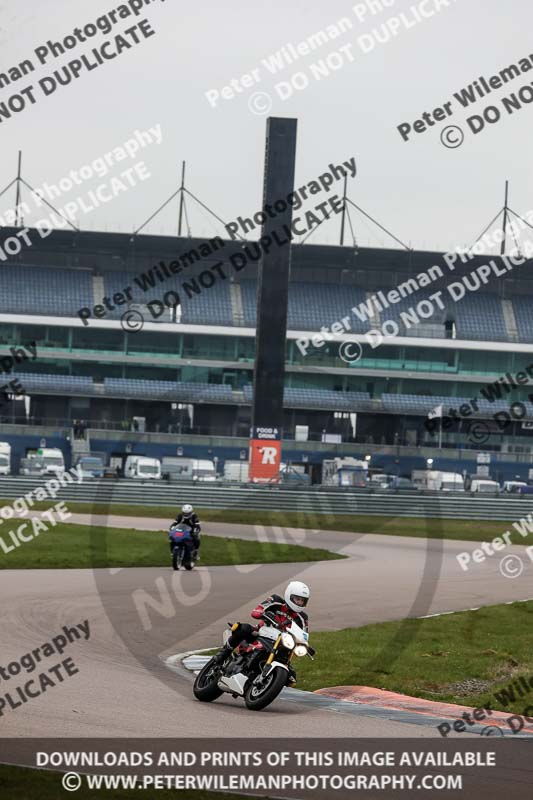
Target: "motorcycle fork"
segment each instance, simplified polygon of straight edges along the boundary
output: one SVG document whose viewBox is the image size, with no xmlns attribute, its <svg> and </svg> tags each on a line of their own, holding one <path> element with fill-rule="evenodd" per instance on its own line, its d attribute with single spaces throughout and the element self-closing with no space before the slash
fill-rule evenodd
<svg viewBox="0 0 533 800">
<path fill-rule="evenodd" d="M 292 662 L 294 657 L 294 653 L 292 651 L 289 656 L 288 664 L 289 668 L 290 681 L 291 685 L 293 685 L 297 682 L 296 673 L 293 667 L 292 666 Z"/>
<path fill-rule="evenodd" d="M 265 666 L 263 670 L 272 663 L 276 655 L 278 646 L 280 642 L 281 638 L 279 635 L 274 645 L 274 649 L 273 650 L 270 654 L 266 662 L 265 661 Z"/>
<path fill-rule="evenodd" d="M 272 652 L 269 656 L 266 663 L 268 665 L 274 660 L 281 638 L 279 635 L 274 645 L 274 648 Z"/>
</svg>

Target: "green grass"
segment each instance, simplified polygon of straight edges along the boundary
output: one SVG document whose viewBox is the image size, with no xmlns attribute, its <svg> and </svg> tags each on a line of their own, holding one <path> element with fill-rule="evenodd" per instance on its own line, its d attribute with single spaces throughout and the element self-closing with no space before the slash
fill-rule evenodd
<svg viewBox="0 0 533 800">
<path fill-rule="evenodd" d="M 105 800 L 129 800 L 138 795 L 146 800 L 243 800 L 242 796 L 200 791 L 152 790 L 135 791 L 131 790 L 90 790 L 83 786 L 80 790 L 72 793 L 65 791 L 61 785 L 62 773 L 52 772 L 0 765 L 0 796 L 6 800 L 63 800 L 67 797 L 71 796 L 81 800 L 93 800 L 93 798 L 105 798 Z"/>
<path fill-rule="evenodd" d="M 308 690 L 343 685 L 364 685 L 429 699 L 472 707 L 479 706 L 493 698 L 492 708 L 520 713 L 528 706 L 533 704 L 533 690 L 505 707 L 492 696 L 521 675 L 528 679 L 533 676 L 533 601 L 486 607 L 474 612 L 463 612 L 420 620 L 403 620 L 326 633 L 311 633 L 310 641 L 318 652 L 314 661 L 302 658 L 297 660 L 298 688 Z M 473 680 L 478 684 L 474 688 L 464 682 Z"/>
<path fill-rule="evenodd" d="M 381 516 L 337 515 L 328 513 L 263 511 L 232 509 L 224 510 L 196 509 L 202 522 L 223 522 L 228 523 L 330 530 L 358 533 L 372 533 L 401 536 L 472 541 L 485 541 L 501 535 L 508 530 L 512 531 L 514 543 L 528 545 L 533 544 L 533 533 L 524 538 L 512 528 L 512 521 L 443 520 Z M 67 502 L 70 513 L 85 513 L 157 518 L 171 517 L 176 510 L 178 503 L 171 507 L 116 504 L 96 504 Z M 35 507 L 43 510 L 49 507 L 49 502 L 37 503 Z M 13 500 L 0 500 L 0 505 L 9 504 Z M 276 494 L 272 494 L 273 504 Z"/>
<path fill-rule="evenodd" d="M 167 534 L 163 531 L 158 532 L 75 525 L 62 523 L 42 533 L 35 539 L 7 553 L 0 549 L 0 569 L 35 568 L 143 567 L 164 566 L 170 565 L 170 554 Z M 336 559 L 345 557 L 326 550 L 295 545 L 222 538 L 202 535 L 201 566 L 315 561 Z M 6 530 L 0 528 L 0 535 L 6 543 L 11 543 Z M 31 531 L 31 524 L 26 532 Z"/>
</svg>

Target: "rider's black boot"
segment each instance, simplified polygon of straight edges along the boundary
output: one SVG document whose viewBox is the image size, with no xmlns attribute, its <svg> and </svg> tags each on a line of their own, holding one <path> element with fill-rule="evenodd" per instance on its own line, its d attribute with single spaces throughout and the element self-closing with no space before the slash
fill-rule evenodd
<svg viewBox="0 0 533 800">
<path fill-rule="evenodd" d="M 226 644 L 221 649 L 213 658 L 216 664 L 222 664 L 228 657 L 231 653 L 233 649 L 232 647 Z"/>
</svg>

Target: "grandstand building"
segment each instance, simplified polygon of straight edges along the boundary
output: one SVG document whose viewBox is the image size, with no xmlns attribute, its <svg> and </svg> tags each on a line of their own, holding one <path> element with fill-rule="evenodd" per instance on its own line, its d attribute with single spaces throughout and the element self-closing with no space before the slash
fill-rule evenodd
<svg viewBox="0 0 533 800">
<path fill-rule="evenodd" d="M 161 457 L 178 453 L 194 457 L 247 458 L 254 359 L 258 249 L 253 243 L 105 233 L 55 231 L 49 237 L 29 236 L 34 245 L 1 262 L 0 359 L 35 341 L 35 359 L 20 359 L 13 370 L 28 397 L 6 400 L 0 408 L 3 440 L 9 441 L 18 457 L 45 438 L 48 446 L 60 446 L 70 459 L 72 420 L 85 420 L 92 449 L 118 457 L 132 452 Z M 305 465 L 317 481 L 322 460 L 338 455 L 372 457 L 372 466 L 404 475 L 434 458 L 434 468 L 474 471 L 477 451 L 493 452 L 493 474 L 501 478 L 528 477 L 533 425 L 533 378 L 519 379 L 533 364 L 533 280 L 530 262 L 513 264 L 494 256 L 497 269 L 477 288 L 473 278 L 491 256 L 457 261 L 452 273 L 443 253 L 294 244 L 290 282 L 284 404 L 283 460 Z M 363 355 L 350 362 L 338 349 L 343 340 L 360 343 Z M 459 301 L 450 294 L 449 283 L 471 282 Z M 396 333 L 375 346 L 370 330 Z M 307 441 L 294 440 L 298 425 L 308 427 Z M 145 418 L 145 429 L 132 430 L 132 418 Z M 4 240 L 17 230 L 3 228 Z"/>
</svg>

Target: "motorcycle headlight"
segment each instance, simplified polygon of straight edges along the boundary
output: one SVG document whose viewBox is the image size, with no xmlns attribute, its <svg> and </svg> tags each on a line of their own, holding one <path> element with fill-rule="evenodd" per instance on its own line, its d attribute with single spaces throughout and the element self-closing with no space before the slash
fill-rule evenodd
<svg viewBox="0 0 533 800">
<path fill-rule="evenodd" d="M 294 648 L 294 652 L 296 656 L 301 657 L 306 655 L 307 653 L 307 648 L 303 645 L 298 645 Z"/>
<path fill-rule="evenodd" d="M 281 640 L 284 647 L 289 650 L 293 649 L 295 645 L 295 641 L 292 635 L 284 631 L 281 636 Z"/>
</svg>

